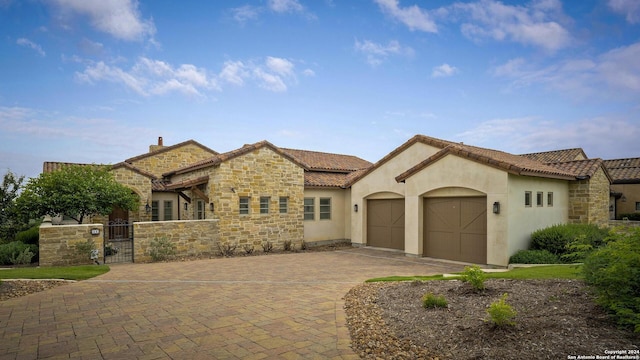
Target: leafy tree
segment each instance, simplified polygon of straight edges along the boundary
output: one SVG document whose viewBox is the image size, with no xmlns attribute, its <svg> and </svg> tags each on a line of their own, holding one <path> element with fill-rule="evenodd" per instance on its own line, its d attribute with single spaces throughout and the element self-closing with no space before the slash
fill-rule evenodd
<svg viewBox="0 0 640 360">
<path fill-rule="evenodd" d="M 117 182 L 109 171 L 109 167 L 96 165 L 70 165 L 52 172 L 42 173 L 39 177 L 30 179 L 17 201 L 20 208 L 34 217 L 64 214 L 81 224 L 86 215 L 107 215 L 112 212 L 113 207 L 117 206 L 126 210 L 135 210 L 138 205 L 138 198 L 131 190 Z"/>
<path fill-rule="evenodd" d="M 24 181 L 24 176 L 17 176 L 10 171 L 9 171 L 4 175 L 0 190 L 0 239 L 12 240 L 21 225 L 17 222 L 15 201 L 18 196 L 19 191 Z"/>
</svg>

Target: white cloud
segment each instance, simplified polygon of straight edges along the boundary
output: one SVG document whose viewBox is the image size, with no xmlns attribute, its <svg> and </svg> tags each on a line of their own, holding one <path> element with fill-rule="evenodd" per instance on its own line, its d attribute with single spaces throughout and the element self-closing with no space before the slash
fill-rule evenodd
<svg viewBox="0 0 640 360">
<path fill-rule="evenodd" d="M 463 18 L 461 28 L 462 33 L 467 37 L 475 41 L 481 41 L 486 38 L 501 41 L 510 41 L 539 47 L 552 52 L 570 45 L 572 40 L 570 33 L 561 23 L 565 21 L 560 0 L 545 0 L 533 1 L 524 6 L 506 5 L 501 2 L 492 0 L 481 0 L 477 2 L 453 4 L 449 9 L 460 14 Z"/>
<path fill-rule="evenodd" d="M 441 65 L 433 68 L 432 75 L 432 77 L 436 78 L 439 77 L 449 77 L 460 71 L 457 68 L 450 65 L 446 63 L 445 63 Z"/>
<path fill-rule="evenodd" d="M 386 45 L 379 44 L 368 40 L 361 42 L 356 39 L 354 47 L 358 51 L 366 54 L 368 63 L 372 66 L 377 66 L 383 63 L 390 55 L 397 55 L 412 56 L 414 52 L 413 48 L 402 46 L 397 40 L 392 40 Z"/>
<path fill-rule="evenodd" d="M 426 32 L 437 33 L 438 31 L 437 26 L 427 11 L 422 9 L 416 5 L 408 7 L 400 7 L 398 0 L 374 0 L 379 6 L 384 13 L 406 25 L 411 31 L 417 30 Z"/>
<path fill-rule="evenodd" d="M 294 12 L 302 12 L 305 8 L 296 0 L 268 0 L 268 7 L 272 10 L 279 13 Z"/>
<path fill-rule="evenodd" d="M 640 2 L 637 0 L 608 0 L 608 6 L 615 12 L 624 15 L 626 19 L 626 21 L 632 24 L 640 23 Z"/>
<path fill-rule="evenodd" d="M 250 20 L 254 20 L 258 18 L 259 13 L 261 12 L 261 8 L 259 7 L 248 5 L 240 7 L 231 9 L 231 11 L 235 20 L 240 23 L 243 24 Z"/>
<path fill-rule="evenodd" d="M 138 9 L 138 0 L 109 0 L 97 1 L 75 0 L 48 0 L 53 4 L 64 14 L 75 13 L 89 17 L 92 26 L 98 30 L 111 35 L 119 39 L 129 41 L 140 41 L 148 38 L 152 40 L 156 30 L 152 19 L 142 19 Z"/>
<path fill-rule="evenodd" d="M 25 38 L 18 38 L 16 42 L 18 45 L 30 48 L 35 51 L 41 56 L 46 56 L 46 54 L 44 50 L 43 50 L 41 46 Z"/>
<path fill-rule="evenodd" d="M 220 79 L 235 85 L 240 86 L 244 85 L 244 78 L 247 78 L 249 75 L 243 62 L 241 61 L 228 61 L 224 63 L 223 68 L 219 75 Z"/>
<path fill-rule="evenodd" d="M 547 66 L 537 66 L 520 58 L 510 60 L 506 63 L 497 67 L 493 71 L 494 76 L 512 78 L 511 86 L 515 88 L 538 84 L 542 84 L 550 87 L 569 97 L 580 98 L 595 96 L 599 97 L 606 93 L 601 90 L 607 88 L 611 89 L 617 98 L 638 98 L 640 94 L 640 64 L 637 60 L 640 56 L 640 41 L 631 45 L 614 49 L 591 58 L 568 58 Z"/>
<path fill-rule="evenodd" d="M 305 69 L 303 72 L 303 76 L 304 75 L 308 77 L 313 77 L 315 76 L 315 72 L 313 70 L 309 69 Z"/>
</svg>

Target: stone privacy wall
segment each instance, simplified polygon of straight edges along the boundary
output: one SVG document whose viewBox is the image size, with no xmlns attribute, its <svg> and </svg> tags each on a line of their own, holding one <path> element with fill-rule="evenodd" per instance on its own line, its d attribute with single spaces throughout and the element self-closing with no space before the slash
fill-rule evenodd
<svg viewBox="0 0 640 360">
<path fill-rule="evenodd" d="M 60 266 L 86 264 L 92 264 L 89 254 L 83 256 L 79 254 L 76 249 L 77 244 L 89 241 L 93 241 L 96 247 L 99 251 L 100 261 L 103 254 L 103 224 L 57 225 L 52 225 L 51 221 L 46 220 L 41 224 L 39 232 L 39 266 Z M 100 234 L 94 235 L 91 233 L 92 229 L 97 229 Z"/>
<path fill-rule="evenodd" d="M 175 256 L 180 257 L 205 256 L 217 254 L 218 249 L 217 245 L 219 240 L 218 220 L 207 219 L 209 220 L 185 221 L 140 222 L 133 223 L 134 231 L 134 262 L 150 262 L 152 259 L 150 253 L 152 241 L 165 238 L 175 245 Z"/>
<path fill-rule="evenodd" d="M 214 204 L 214 216 L 220 220 L 220 243 L 225 244 L 236 244 L 241 247 L 250 246 L 261 251 L 263 243 L 270 242 L 277 248 L 282 248 L 284 241 L 291 241 L 298 249 L 304 237 L 303 211 L 304 187 L 304 170 L 300 166 L 286 158 L 268 146 L 263 146 L 221 163 L 218 167 L 210 168 L 209 197 Z M 249 214 L 240 216 L 239 203 L 241 197 L 248 197 L 250 206 Z M 269 197 L 269 210 L 267 214 L 260 213 L 260 197 Z M 288 201 L 287 213 L 279 213 L 279 197 L 286 197 Z"/>
<path fill-rule="evenodd" d="M 607 225 L 609 221 L 609 210 L 610 182 L 602 169 L 599 169 L 589 180 L 580 180 L 569 183 L 569 214 L 568 218 L 570 223 L 578 223 L 603 225 Z"/>
<path fill-rule="evenodd" d="M 148 154 L 148 156 L 140 156 L 131 159 L 131 164 L 140 169 L 155 175 L 160 178 L 163 173 L 181 168 L 199 161 L 210 158 L 215 155 L 194 143 L 187 143 L 185 145 L 170 149 L 160 149 L 153 153 Z"/>
</svg>

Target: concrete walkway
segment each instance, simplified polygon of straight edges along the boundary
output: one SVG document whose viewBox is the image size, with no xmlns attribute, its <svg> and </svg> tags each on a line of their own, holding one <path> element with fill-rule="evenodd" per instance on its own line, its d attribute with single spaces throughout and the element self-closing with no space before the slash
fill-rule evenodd
<svg viewBox="0 0 640 360">
<path fill-rule="evenodd" d="M 90 280 L 74 283 L 27 296 L 0 302 L 0 359 L 300 359 L 358 359 L 357 355 L 351 350 L 342 297 L 351 288 L 370 278 L 394 275 L 425 275 L 461 271 L 462 265 L 408 257 L 392 252 L 355 248 L 330 252 L 272 255 L 166 263 L 113 265 L 110 272 Z"/>
</svg>

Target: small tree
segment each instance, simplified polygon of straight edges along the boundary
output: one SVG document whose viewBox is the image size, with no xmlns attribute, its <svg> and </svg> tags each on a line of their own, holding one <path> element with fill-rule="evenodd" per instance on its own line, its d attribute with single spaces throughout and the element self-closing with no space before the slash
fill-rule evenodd
<svg viewBox="0 0 640 360">
<path fill-rule="evenodd" d="M 34 217 L 63 214 L 81 224 L 86 215 L 107 215 L 112 212 L 114 205 L 126 210 L 135 210 L 138 205 L 138 198 L 131 190 L 117 182 L 109 171 L 109 167 L 94 165 L 71 165 L 49 173 L 41 173 L 39 177 L 30 179 L 24 189 L 17 202 L 21 210 Z"/>
<path fill-rule="evenodd" d="M 0 239 L 5 239 L 8 243 L 12 240 L 16 233 L 19 229 L 21 224 L 18 220 L 15 201 L 24 181 L 24 176 L 17 176 L 10 171 L 9 171 L 4 175 L 0 189 Z"/>
</svg>

